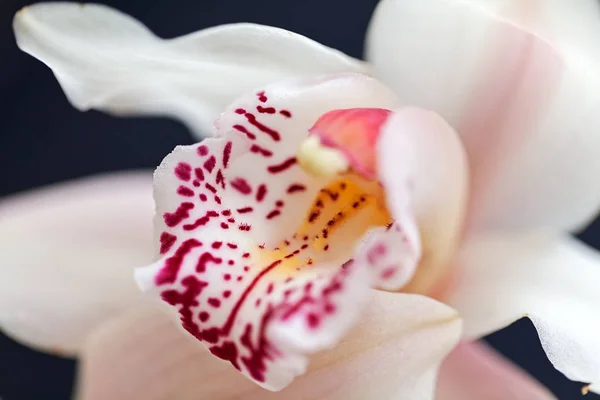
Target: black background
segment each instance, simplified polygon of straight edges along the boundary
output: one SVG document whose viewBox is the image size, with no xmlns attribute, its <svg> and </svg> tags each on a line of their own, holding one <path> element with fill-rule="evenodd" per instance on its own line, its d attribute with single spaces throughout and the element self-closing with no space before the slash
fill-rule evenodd
<svg viewBox="0 0 600 400">
<path fill-rule="evenodd" d="M 192 139 L 180 123 L 166 119 L 152 118 L 116 119 L 97 112 L 80 113 L 70 106 L 50 70 L 42 64 L 17 49 L 11 27 L 11 18 L 17 10 L 28 3 L 20 0 L 0 0 L 0 197 L 43 185 L 101 172 L 155 167 L 168 152 L 178 144 L 192 143 Z M 281 27 L 304 35 L 355 57 L 361 57 L 365 30 L 377 0 L 185 0 L 171 1 L 145 0 L 107 0 L 99 1 L 133 15 L 162 37 L 173 37 L 211 26 L 234 22 L 252 22 Z M 40 399 L 69 399 L 75 370 L 75 362 L 38 353 L 20 345 L 0 334 L 0 400 Z M 580 399 L 582 384 L 571 382 L 554 369 L 545 356 L 533 327 L 528 321 L 523 320 L 487 338 L 488 342 L 530 372 L 562 399 Z M 587 242 L 600 249 L 600 223 L 597 222 L 581 236 Z M 589 400 L 600 397 L 588 395 Z"/>
</svg>

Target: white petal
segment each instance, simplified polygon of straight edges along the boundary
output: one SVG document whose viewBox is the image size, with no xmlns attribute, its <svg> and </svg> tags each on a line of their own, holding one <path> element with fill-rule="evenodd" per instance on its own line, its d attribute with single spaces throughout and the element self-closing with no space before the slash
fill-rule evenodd
<svg viewBox="0 0 600 400">
<path fill-rule="evenodd" d="M 436 400 L 549 400 L 556 399 L 550 392 L 517 366 L 484 344 L 480 343 L 460 343 L 444 361 L 441 367 L 436 396 Z"/>
<path fill-rule="evenodd" d="M 514 235 L 490 233 L 470 240 L 462 253 L 457 281 L 445 301 L 460 311 L 465 321 L 465 334 L 469 337 L 481 336 L 502 328 L 522 317 L 528 316 L 536 327 L 542 344 L 551 362 L 570 379 L 585 382 L 600 383 L 600 321 L 597 316 L 600 305 L 600 255 L 594 250 L 571 238 L 541 233 L 529 233 Z"/>
<path fill-rule="evenodd" d="M 600 55 L 597 39 L 600 35 L 600 6 L 593 0 L 510 1 L 494 0 L 382 0 L 371 24 L 368 40 L 368 58 L 373 62 L 375 75 L 396 90 L 403 102 L 437 112 L 456 129 L 464 141 L 473 175 L 473 207 L 471 221 L 473 227 L 485 226 L 523 228 L 542 225 L 565 229 L 575 229 L 586 223 L 597 212 L 600 202 L 600 186 L 595 183 L 600 171 L 600 136 L 596 132 L 600 127 L 600 115 L 597 110 L 600 99 L 600 81 L 598 71 Z"/>
<path fill-rule="evenodd" d="M 112 317 L 141 299 L 132 277 L 133 267 L 146 263 L 153 257 L 151 244 L 153 206 L 150 173 L 132 173 L 91 178 L 53 186 L 3 200 L 0 205 L 0 327 L 11 336 L 33 346 L 65 355 L 73 355 L 90 331 L 106 318 Z"/>
<path fill-rule="evenodd" d="M 441 118 L 433 112 L 407 106 L 395 112 L 384 127 L 378 146 L 379 166 L 379 173 L 387 194 L 387 199 L 394 218 L 406 226 L 415 225 L 404 221 L 415 218 L 419 232 L 410 233 L 409 236 L 421 235 L 423 257 L 411 285 L 404 289 L 427 294 L 448 272 L 448 268 L 460 236 L 468 194 L 468 170 L 463 147 L 455 131 Z"/>
<path fill-rule="evenodd" d="M 19 47 L 45 63 L 52 69 L 72 104 L 80 110 L 95 108 L 119 115 L 144 114 L 160 114 L 181 118 L 199 137 L 213 134 L 212 122 L 237 96 L 258 86 L 289 77 L 364 70 L 360 62 L 302 36 L 281 29 L 251 24 L 238 24 L 219 26 L 174 39 L 164 40 L 157 37 L 138 21 L 109 7 L 97 4 L 55 3 L 40 3 L 23 9 L 15 16 L 14 29 Z"/>
<path fill-rule="evenodd" d="M 243 398 L 247 400 L 272 399 L 298 400 L 305 399 L 351 400 L 374 399 L 433 399 L 436 373 L 440 362 L 455 344 L 460 332 L 460 321 L 454 311 L 432 300 L 420 296 L 373 292 L 373 299 L 362 323 L 336 349 L 314 356 L 308 373 L 280 393 L 270 393 L 248 381 L 226 364 L 217 360 L 179 332 L 169 319 L 157 311 L 131 313 L 105 326 L 95 334 L 87 344 L 80 376 L 80 394 L 82 400 L 127 399 L 133 400 L 178 399 L 212 399 L 219 400 Z"/>
</svg>

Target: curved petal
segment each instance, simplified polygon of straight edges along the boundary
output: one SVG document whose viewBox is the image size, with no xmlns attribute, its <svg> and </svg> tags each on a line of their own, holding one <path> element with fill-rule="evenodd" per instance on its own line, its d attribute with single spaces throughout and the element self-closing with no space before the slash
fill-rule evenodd
<svg viewBox="0 0 600 400">
<path fill-rule="evenodd" d="M 212 122 L 237 96 L 258 86 L 290 77 L 364 70 L 360 62 L 302 36 L 278 28 L 249 24 L 234 24 L 212 28 L 174 39 L 164 40 L 157 37 L 138 21 L 109 7 L 97 4 L 55 3 L 41 3 L 22 9 L 14 18 L 14 30 L 20 48 L 47 64 L 52 69 L 72 104 L 80 110 L 95 108 L 119 115 L 130 115 L 135 113 L 168 115 L 182 119 L 200 137 L 213 134 Z"/>
<path fill-rule="evenodd" d="M 436 400 L 473 400 L 477 399 L 496 400 L 551 400 L 555 398 L 550 392 L 514 364 L 484 344 L 480 343 L 460 343 L 442 363 L 438 380 L 436 395 Z"/>
<path fill-rule="evenodd" d="M 543 347 L 553 365 L 570 379 L 598 384 L 600 380 L 600 323 L 597 317 L 600 306 L 600 257 L 596 251 L 571 238 L 541 233 L 525 233 L 518 235 L 490 233 L 473 239 L 466 244 L 460 259 L 461 268 L 454 286 L 444 301 L 459 310 L 465 320 L 465 335 L 469 337 L 481 336 L 502 328 L 524 316 L 529 317 L 536 327 Z"/>
<path fill-rule="evenodd" d="M 463 147 L 455 131 L 441 118 L 434 112 L 408 107 L 399 110 L 390 118 L 384 128 L 378 144 L 379 166 L 379 174 L 386 189 L 388 204 L 395 219 L 401 222 L 414 214 L 421 238 L 423 250 L 422 260 L 411 283 L 405 290 L 423 293 L 428 293 L 448 273 L 447 269 L 453 256 L 461 231 L 468 194 L 468 169 Z"/>
<path fill-rule="evenodd" d="M 267 392 L 252 383 L 181 334 L 168 318 L 157 311 L 135 312 L 117 319 L 96 332 L 87 343 L 82 362 L 79 391 L 81 400 L 114 399 L 149 400 L 169 398 L 185 400 L 202 398 L 219 400 L 243 398 L 248 400 L 269 399 L 299 400 L 304 399 L 355 399 L 380 398 L 433 399 L 436 372 L 440 362 L 455 344 L 460 333 L 460 320 L 454 311 L 430 299 L 415 295 L 373 292 L 373 297 L 364 319 L 340 345 L 332 350 L 318 354 L 313 358 L 309 372 L 280 393 Z"/>
<path fill-rule="evenodd" d="M 129 173 L 90 178 L 53 186 L 3 200 L 0 204 L 0 269 L 2 273 L 0 281 L 0 326 L 7 334 L 32 346 L 64 355 L 74 355 L 89 332 L 105 319 L 112 317 L 142 299 L 131 276 L 133 267 L 149 261 L 152 255 L 151 222 L 153 211 L 150 173 Z"/>
<path fill-rule="evenodd" d="M 306 370 L 306 354 L 332 347 L 355 322 L 367 297 L 370 285 L 397 288 L 410 279 L 420 254 L 415 235 L 403 235 L 406 226 L 415 231 L 414 222 L 406 219 L 386 226 L 390 221 L 388 214 L 380 211 L 375 198 L 351 180 L 331 183 L 310 176 L 296 164 L 295 156 L 312 123 L 329 109 L 374 103 L 378 106 L 389 104 L 394 98 L 373 79 L 359 75 L 346 75 L 324 80 L 294 81 L 273 85 L 237 100 L 216 123 L 220 135 L 192 146 L 177 148 L 157 170 L 155 182 L 158 214 L 156 221 L 161 258 L 149 267 L 139 269 L 136 274 L 140 286 L 176 308 L 183 326 L 192 336 L 206 344 L 213 355 L 228 361 L 238 370 L 269 390 L 280 390 Z M 353 253 L 355 243 L 372 224 L 381 228 Z M 319 216 L 312 217 L 311 207 L 316 198 L 321 205 Z"/>
<path fill-rule="evenodd" d="M 597 38 L 600 34 L 600 8 L 595 0 L 570 1 L 566 0 L 539 1 L 461 0 L 382 0 L 371 23 L 368 40 L 368 59 L 372 61 L 375 75 L 396 90 L 403 102 L 435 111 L 453 126 L 463 139 L 471 167 L 473 192 L 471 227 L 520 228 L 547 226 L 563 229 L 578 229 L 595 215 L 600 203 L 600 189 L 595 178 L 600 172 L 599 143 L 600 115 L 596 110 L 600 100 L 598 68 L 600 57 Z"/>
</svg>

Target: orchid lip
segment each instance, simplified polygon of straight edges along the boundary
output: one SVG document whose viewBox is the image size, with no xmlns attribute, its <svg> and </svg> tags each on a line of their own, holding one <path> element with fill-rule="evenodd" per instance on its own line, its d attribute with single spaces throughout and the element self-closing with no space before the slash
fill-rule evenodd
<svg viewBox="0 0 600 400">
<path fill-rule="evenodd" d="M 372 287 L 394 290 L 408 282 L 420 258 L 419 238 L 406 234 L 415 230 L 395 222 L 389 213 L 381 185 L 353 172 L 341 151 L 320 145 L 320 137 L 306 135 L 300 138 L 288 132 L 298 132 L 298 112 L 292 107 L 279 108 L 268 100 L 276 95 L 265 89 L 255 94 L 252 99 L 233 106 L 217 125 L 224 134 L 196 145 L 178 148 L 166 158 L 155 174 L 157 193 L 157 221 L 161 257 L 154 265 L 136 270 L 136 279 L 142 289 L 154 293 L 178 312 L 182 327 L 205 345 L 213 355 L 226 361 L 263 387 L 272 390 L 282 389 L 307 368 L 307 354 L 333 346 L 356 321 Z"/>
</svg>

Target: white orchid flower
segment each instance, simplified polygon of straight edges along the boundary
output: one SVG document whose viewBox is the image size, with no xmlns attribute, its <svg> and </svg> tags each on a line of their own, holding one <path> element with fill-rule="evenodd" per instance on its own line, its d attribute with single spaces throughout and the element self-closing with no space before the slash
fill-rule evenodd
<svg viewBox="0 0 600 400">
<path fill-rule="evenodd" d="M 570 379 L 600 384 L 600 323 L 594 318 L 600 305 L 600 260 L 596 252 L 567 235 L 590 221 L 600 205 L 598 146 L 598 56 L 593 43 L 600 32 L 600 11 L 596 1 L 382 0 L 372 20 L 367 41 L 367 63 L 359 62 L 300 36 L 279 29 L 247 24 L 225 26 L 170 40 L 159 39 L 137 21 L 105 6 L 52 3 L 27 7 L 14 18 L 19 46 L 50 66 L 73 104 L 80 109 L 97 108 L 118 114 L 159 113 L 183 119 L 198 136 L 214 133 L 216 137 L 173 151 L 155 173 L 155 260 L 148 250 L 152 202 L 142 177 L 106 178 L 10 200 L 1 205 L 2 256 L 7 260 L 0 292 L 0 324 L 10 334 L 33 345 L 83 357 L 80 392 L 83 398 L 328 398 L 433 398 L 439 365 L 458 340 L 472 341 L 528 315 L 553 365 Z M 438 399 L 501 398 L 545 399 L 552 397 L 520 372 L 481 347 L 462 344 L 443 362 L 437 389 Z M 165 302 L 187 332 L 183 332 L 134 291 L 131 265 L 146 264 L 134 273 L 141 288 Z M 195 345 L 201 340 L 211 353 Z"/>
</svg>

